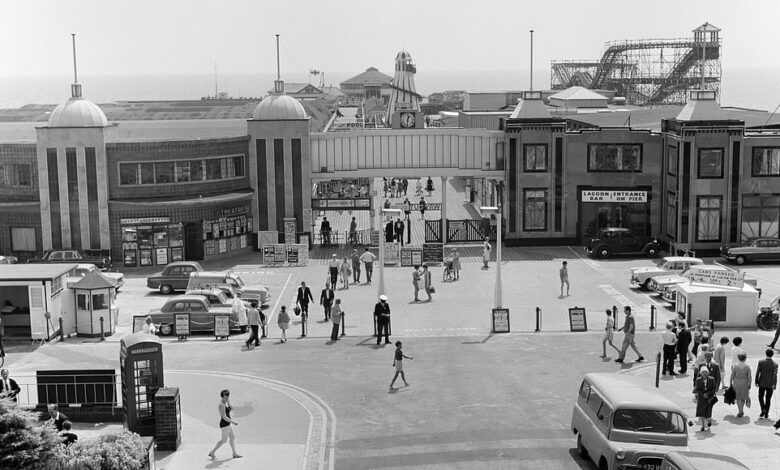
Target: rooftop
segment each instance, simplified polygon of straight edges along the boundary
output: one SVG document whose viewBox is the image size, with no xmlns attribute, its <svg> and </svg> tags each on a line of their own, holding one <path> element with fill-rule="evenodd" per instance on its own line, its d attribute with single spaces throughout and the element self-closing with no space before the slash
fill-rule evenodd
<svg viewBox="0 0 780 470">
<path fill-rule="evenodd" d="M 386 83 L 388 84 L 392 81 L 392 77 L 381 72 L 376 67 L 368 67 L 366 71 L 344 81 L 340 83 L 340 85 L 367 84 L 382 84 Z"/>
<path fill-rule="evenodd" d="M 0 265 L 0 281 L 32 281 L 51 280 L 66 274 L 72 270 L 76 269 L 77 264 L 47 264 L 43 263 L 39 264 L 22 264 Z"/>
</svg>

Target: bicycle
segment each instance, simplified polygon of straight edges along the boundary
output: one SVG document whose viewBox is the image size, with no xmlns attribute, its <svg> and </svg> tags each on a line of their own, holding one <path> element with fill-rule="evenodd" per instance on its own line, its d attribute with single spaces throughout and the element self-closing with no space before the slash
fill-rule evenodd
<svg viewBox="0 0 780 470">
<path fill-rule="evenodd" d="M 442 280 L 445 281 L 453 281 L 454 279 L 454 271 L 452 259 L 445 259 L 445 265 L 443 271 L 443 276 Z"/>
</svg>

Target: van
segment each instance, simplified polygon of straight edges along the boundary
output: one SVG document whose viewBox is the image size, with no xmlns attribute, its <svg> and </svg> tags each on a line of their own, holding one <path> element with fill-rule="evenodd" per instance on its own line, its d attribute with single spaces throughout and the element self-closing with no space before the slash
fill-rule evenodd
<svg viewBox="0 0 780 470">
<path fill-rule="evenodd" d="M 271 298 L 269 286 L 255 285 L 247 285 L 236 273 L 229 271 L 200 271 L 190 273 L 190 278 L 186 290 L 219 288 L 221 286 L 230 286 L 242 300 L 249 301 L 257 301 L 260 305 L 267 304 Z"/>
<path fill-rule="evenodd" d="M 635 378 L 621 375 L 602 373 L 591 373 L 584 376 L 573 411 L 571 426 L 572 431 L 577 437 L 577 450 L 583 458 L 589 458 L 602 470 L 625 470 L 639 467 L 651 470 L 660 470 L 665 453 L 677 450 L 687 450 L 688 438 L 686 418 L 681 408 L 658 390 L 644 385 Z"/>
</svg>

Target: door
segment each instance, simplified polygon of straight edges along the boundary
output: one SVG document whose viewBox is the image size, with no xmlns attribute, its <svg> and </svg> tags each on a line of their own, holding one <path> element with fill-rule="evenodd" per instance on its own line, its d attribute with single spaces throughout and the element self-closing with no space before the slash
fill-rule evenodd
<svg viewBox="0 0 780 470">
<path fill-rule="evenodd" d="M 204 251 L 203 228 L 202 224 L 198 223 L 189 223 L 184 225 L 184 233 L 185 242 L 184 251 L 186 260 L 193 260 L 198 261 L 204 259 Z"/>
<path fill-rule="evenodd" d="M 640 251 L 641 247 L 638 246 L 639 240 L 632 233 L 628 232 L 621 233 L 621 237 L 619 245 L 620 247 L 620 252 L 625 253 L 631 253 Z"/>
<path fill-rule="evenodd" d="M 727 297 L 723 296 L 714 296 L 710 298 L 709 319 L 713 321 L 727 321 Z"/>
</svg>

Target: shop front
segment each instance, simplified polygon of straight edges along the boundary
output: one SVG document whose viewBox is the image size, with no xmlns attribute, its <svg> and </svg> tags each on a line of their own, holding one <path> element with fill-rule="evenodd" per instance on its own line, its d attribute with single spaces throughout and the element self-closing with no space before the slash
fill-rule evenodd
<svg viewBox="0 0 780 470">
<path fill-rule="evenodd" d="M 219 217 L 203 221 L 203 259 L 247 248 L 249 241 L 249 235 L 253 229 L 253 222 L 252 217 L 247 215 L 249 210 L 249 206 L 240 206 L 232 208 L 219 210 Z"/>
<path fill-rule="evenodd" d="M 171 223 L 170 217 L 144 217 L 140 218 L 126 218 L 120 219 L 122 239 L 122 255 L 124 267 L 138 267 L 160 265 L 166 265 L 171 262 L 184 260 L 184 252 L 185 244 L 183 223 Z"/>
<path fill-rule="evenodd" d="M 612 227 L 627 228 L 636 236 L 652 236 L 651 217 L 651 196 L 652 192 L 650 187 L 620 188 L 608 188 L 585 186 L 578 186 L 577 190 L 578 200 L 578 236 L 584 240 L 591 238 L 603 228 Z"/>
</svg>

